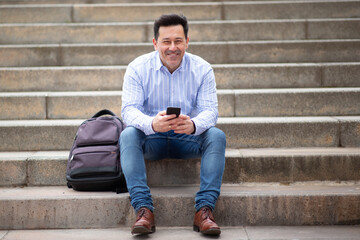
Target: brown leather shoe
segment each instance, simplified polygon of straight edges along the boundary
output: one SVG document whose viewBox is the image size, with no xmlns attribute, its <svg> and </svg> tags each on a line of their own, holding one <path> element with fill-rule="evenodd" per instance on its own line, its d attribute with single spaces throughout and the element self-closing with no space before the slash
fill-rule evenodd
<svg viewBox="0 0 360 240">
<path fill-rule="evenodd" d="M 156 231 L 155 226 L 154 215 L 148 208 L 142 207 L 137 213 L 137 217 L 132 229 L 131 233 L 133 234 L 137 234 L 141 235 L 148 234 L 152 233 Z"/>
<path fill-rule="evenodd" d="M 195 214 L 194 221 L 193 230 L 204 234 L 211 235 L 220 235 L 221 231 L 219 226 L 216 224 L 214 219 L 212 213 L 211 209 L 208 207 L 203 207 Z"/>
</svg>

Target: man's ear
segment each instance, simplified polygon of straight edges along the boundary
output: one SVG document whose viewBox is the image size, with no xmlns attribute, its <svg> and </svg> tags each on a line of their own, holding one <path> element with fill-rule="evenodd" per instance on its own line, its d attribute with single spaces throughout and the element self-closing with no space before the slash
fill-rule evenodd
<svg viewBox="0 0 360 240">
<path fill-rule="evenodd" d="M 189 38 L 190 37 L 187 37 L 186 42 L 186 50 L 188 48 Z"/>
<path fill-rule="evenodd" d="M 153 43 L 155 51 L 156 50 L 158 50 L 157 47 L 157 40 L 156 42 L 155 38 L 153 38 Z"/>
</svg>

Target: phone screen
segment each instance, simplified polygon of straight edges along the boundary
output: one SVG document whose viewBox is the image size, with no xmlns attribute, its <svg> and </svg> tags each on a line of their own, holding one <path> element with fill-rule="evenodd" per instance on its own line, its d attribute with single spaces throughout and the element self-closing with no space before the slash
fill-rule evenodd
<svg viewBox="0 0 360 240">
<path fill-rule="evenodd" d="M 166 113 L 167 115 L 176 114 L 176 118 L 177 117 L 180 115 L 181 109 L 182 108 L 172 107 L 168 107 Z"/>
</svg>

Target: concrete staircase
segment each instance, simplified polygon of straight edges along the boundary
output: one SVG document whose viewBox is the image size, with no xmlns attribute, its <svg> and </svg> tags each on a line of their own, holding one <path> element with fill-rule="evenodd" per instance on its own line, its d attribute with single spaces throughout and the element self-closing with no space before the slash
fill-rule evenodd
<svg viewBox="0 0 360 240">
<path fill-rule="evenodd" d="M 152 21 L 163 13 L 184 13 L 190 21 L 190 52 L 200 55 L 213 65 L 217 81 L 220 117 L 217 126 L 227 134 L 226 168 L 224 175 L 222 193 L 215 212 L 215 218 L 221 227 L 247 226 L 360 225 L 360 0 L 246 1 L 184 1 L 135 3 L 131 1 L 101 0 L 0 0 L 0 230 L 111 228 L 129 227 L 136 218 L 130 204 L 128 194 L 77 192 L 66 188 L 65 171 L 68 153 L 76 131 L 81 122 L 103 108 L 108 108 L 120 115 L 123 76 L 128 63 L 137 56 L 152 50 Z M 194 196 L 198 188 L 200 159 L 183 161 L 168 159 L 147 163 L 148 179 L 154 199 L 157 227 L 192 227 Z"/>
</svg>

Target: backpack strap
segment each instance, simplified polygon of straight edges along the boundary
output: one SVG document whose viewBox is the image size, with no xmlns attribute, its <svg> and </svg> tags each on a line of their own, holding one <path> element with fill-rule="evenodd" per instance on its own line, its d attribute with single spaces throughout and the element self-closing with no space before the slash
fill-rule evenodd
<svg viewBox="0 0 360 240">
<path fill-rule="evenodd" d="M 95 114 L 92 118 L 96 118 L 103 115 L 108 115 L 106 114 L 110 115 L 115 116 L 117 115 L 115 114 L 111 111 L 107 109 L 104 109 Z"/>
</svg>

